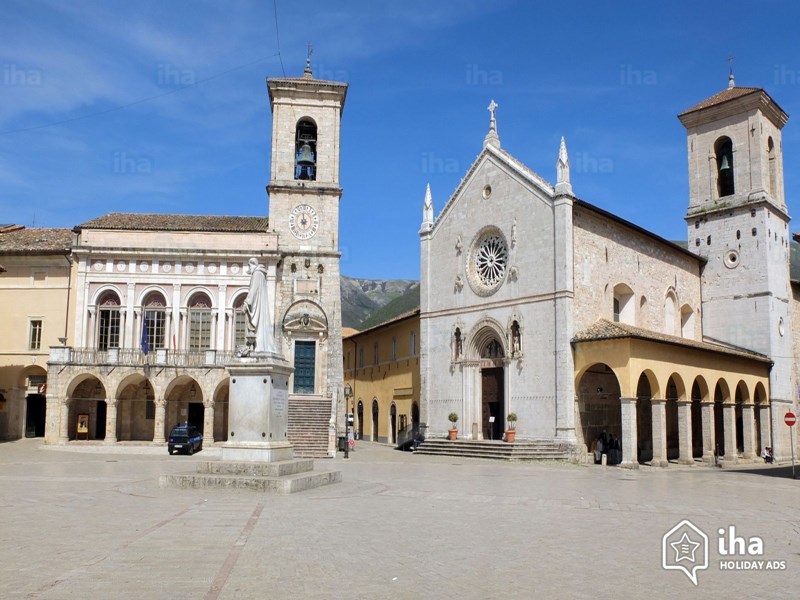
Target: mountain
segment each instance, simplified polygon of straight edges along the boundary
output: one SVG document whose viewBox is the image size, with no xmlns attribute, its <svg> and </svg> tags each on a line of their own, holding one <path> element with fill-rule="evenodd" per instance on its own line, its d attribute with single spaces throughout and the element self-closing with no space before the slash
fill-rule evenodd
<svg viewBox="0 0 800 600">
<path fill-rule="evenodd" d="M 375 280 L 352 278 L 341 275 L 341 292 L 342 326 L 363 330 L 362 322 L 368 319 L 375 313 L 395 300 L 405 296 L 412 290 L 416 289 L 417 305 L 419 296 L 419 282 L 414 280 Z"/>
<path fill-rule="evenodd" d="M 419 308 L 420 306 L 420 288 L 419 284 L 415 282 L 404 294 L 395 298 L 385 305 L 372 312 L 368 317 L 361 322 L 359 329 L 364 330 L 375 326 L 390 320 L 400 315 Z"/>
</svg>

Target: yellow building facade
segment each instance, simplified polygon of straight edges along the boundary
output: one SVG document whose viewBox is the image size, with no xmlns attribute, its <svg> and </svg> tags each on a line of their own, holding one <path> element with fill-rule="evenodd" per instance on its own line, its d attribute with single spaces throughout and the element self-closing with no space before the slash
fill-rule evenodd
<svg viewBox="0 0 800 600">
<path fill-rule="evenodd" d="M 351 392 L 346 396 L 347 412 L 354 413 L 354 429 L 357 438 L 393 445 L 403 444 L 413 438 L 420 425 L 419 308 L 367 330 L 350 334 L 343 338 L 343 356 L 345 389 Z"/>
<path fill-rule="evenodd" d="M 47 367 L 49 348 L 66 344 L 69 340 L 75 304 L 74 277 L 74 266 L 70 256 L 72 232 L 68 229 L 30 229 L 20 226 L 8 226 L 0 230 L 0 362 L 0 440 L 13 440 L 25 437 L 42 437 L 45 431 Z"/>
</svg>

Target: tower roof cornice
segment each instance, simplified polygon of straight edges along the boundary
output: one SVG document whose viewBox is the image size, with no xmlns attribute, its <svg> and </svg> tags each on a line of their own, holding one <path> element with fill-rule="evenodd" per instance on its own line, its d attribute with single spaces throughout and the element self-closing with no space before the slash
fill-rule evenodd
<svg viewBox="0 0 800 600">
<path fill-rule="evenodd" d="M 725 89 L 682 112 L 677 116 L 687 128 L 708 122 L 712 122 L 733 114 L 737 114 L 754 109 L 760 109 L 777 127 L 782 128 L 788 120 L 788 116 L 763 88 L 734 86 Z"/>
</svg>

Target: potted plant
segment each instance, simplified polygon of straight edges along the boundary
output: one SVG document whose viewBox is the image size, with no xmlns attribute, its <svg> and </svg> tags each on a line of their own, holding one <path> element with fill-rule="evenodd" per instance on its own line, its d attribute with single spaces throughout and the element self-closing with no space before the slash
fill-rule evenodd
<svg viewBox="0 0 800 600">
<path fill-rule="evenodd" d="M 456 424 L 458 420 L 458 416 L 456 412 L 451 412 L 448 416 L 448 420 L 452 423 L 452 427 L 448 431 L 448 440 L 456 440 L 458 431 Z"/>
<path fill-rule="evenodd" d="M 506 441 L 510 443 L 515 441 L 515 436 L 516 434 L 515 429 L 516 425 L 517 417 L 516 413 L 510 412 L 507 417 L 508 428 L 505 433 L 506 435 Z"/>
</svg>

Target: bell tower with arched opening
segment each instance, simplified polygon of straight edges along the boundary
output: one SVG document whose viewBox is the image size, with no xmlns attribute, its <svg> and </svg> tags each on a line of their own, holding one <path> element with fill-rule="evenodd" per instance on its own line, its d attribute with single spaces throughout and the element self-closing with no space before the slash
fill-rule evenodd
<svg viewBox="0 0 800 600">
<path fill-rule="evenodd" d="M 332 405 L 337 404 L 337 422 L 344 424 L 344 410 L 342 383 L 339 224 L 340 180 L 340 125 L 348 84 L 316 79 L 312 76 L 310 53 L 303 76 L 296 78 L 268 78 L 267 85 L 272 115 L 272 136 L 270 182 L 267 187 L 269 198 L 269 227 L 279 235 L 278 244 L 282 257 L 277 270 L 276 301 L 276 344 L 295 369 L 289 385 L 290 405 L 294 402 L 316 407 L 326 431 Z"/>
<path fill-rule="evenodd" d="M 736 87 L 732 73 L 727 88 L 680 114 L 679 118 L 686 128 L 689 171 L 689 207 L 686 215 L 689 249 L 707 260 L 702 271 L 702 329 L 705 340 L 746 348 L 769 356 L 775 362 L 770 377 L 770 394 L 773 405 L 773 432 L 776 436 L 786 427 L 774 421 L 792 404 L 792 330 L 790 321 L 792 297 L 789 280 L 790 233 L 788 227 L 789 217 L 784 197 L 781 131 L 789 117 L 762 88 Z"/>
</svg>

